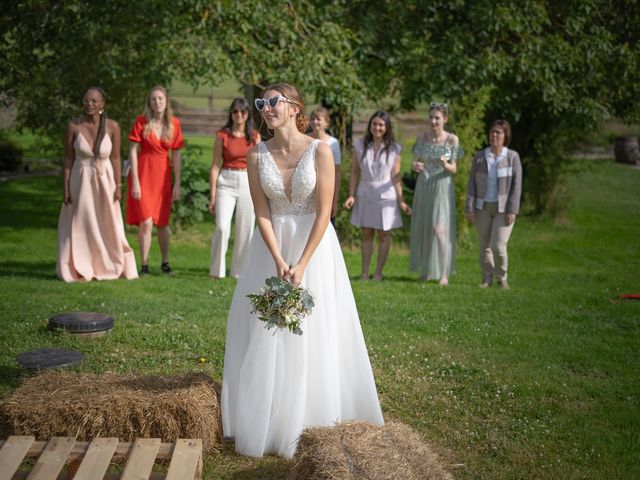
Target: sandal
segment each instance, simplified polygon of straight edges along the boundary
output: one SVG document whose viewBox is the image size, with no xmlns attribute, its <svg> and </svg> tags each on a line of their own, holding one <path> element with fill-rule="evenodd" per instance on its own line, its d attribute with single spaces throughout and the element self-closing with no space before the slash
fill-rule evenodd
<svg viewBox="0 0 640 480">
<path fill-rule="evenodd" d="M 161 270 L 164 274 L 169 275 L 175 275 L 168 262 L 163 262 L 161 265 Z"/>
</svg>

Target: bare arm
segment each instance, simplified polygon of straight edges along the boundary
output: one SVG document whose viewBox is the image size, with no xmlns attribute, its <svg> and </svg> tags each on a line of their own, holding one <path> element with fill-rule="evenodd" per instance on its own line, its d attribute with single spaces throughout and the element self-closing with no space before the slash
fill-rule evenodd
<svg viewBox="0 0 640 480">
<path fill-rule="evenodd" d="M 319 143 L 316 150 L 316 166 L 317 172 L 316 195 L 316 216 L 306 244 L 302 254 L 296 265 L 289 270 L 288 275 L 291 280 L 295 285 L 299 285 L 303 279 L 304 271 L 321 240 L 325 232 L 330 220 L 333 199 L 335 180 L 335 167 L 332 153 L 329 146 L 324 143 Z"/>
<path fill-rule="evenodd" d="M 356 154 L 354 150 L 352 161 L 349 183 L 349 195 L 345 202 L 343 206 L 347 209 L 351 208 L 355 202 L 355 197 L 354 197 L 356 189 L 357 181 L 359 175 L 360 169 L 358 164 Z"/>
<path fill-rule="evenodd" d="M 404 200 L 403 195 L 400 172 L 401 166 L 401 157 L 397 153 L 395 160 L 394 166 L 392 170 L 392 180 L 393 184 L 396 194 L 398 204 L 402 211 L 407 215 L 411 215 L 411 209 L 408 205 Z"/>
<path fill-rule="evenodd" d="M 273 229 L 270 209 L 267 197 L 262 188 L 260 181 L 258 167 L 258 147 L 253 147 L 249 152 L 247 158 L 248 176 L 250 191 L 256 217 L 257 225 L 261 235 L 266 245 L 274 260 L 278 277 L 283 278 L 287 277 L 289 269 L 288 265 L 282 257 Z"/>
<path fill-rule="evenodd" d="M 417 157 L 414 153 L 413 157 L 412 166 L 412 170 L 415 172 L 420 173 L 424 171 L 425 170 L 425 166 L 423 160 Z M 423 137 L 426 135 L 422 134 L 418 134 L 416 138 L 416 140 L 415 144 L 416 146 L 421 140 L 421 136 Z M 415 153 L 415 146 L 414 147 L 414 151 Z"/>
<path fill-rule="evenodd" d="M 111 127 L 112 146 L 111 159 L 114 175 L 115 187 L 113 199 L 115 203 L 121 201 L 121 184 L 122 180 L 121 165 L 121 157 L 120 153 L 121 143 L 121 132 L 118 123 L 112 120 L 109 120 Z"/>
<path fill-rule="evenodd" d="M 449 172 L 450 174 L 455 175 L 457 172 L 457 167 L 456 158 L 453 158 L 453 161 L 449 162 L 444 154 L 440 159 L 441 163 L 443 169 Z M 455 155 L 459 141 L 457 136 L 451 134 L 452 141 L 449 146 L 451 150 L 451 156 Z"/>
<path fill-rule="evenodd" d="M 138 171 L 138 155 L 140 148 L 140 144 L 136 142 L 131 142 L 129 157 L 130 157 L 130 164 L 131 168 L 130 172 L 131 178 L 131 194 L 134 199 L 141 199 L 141 191 L 139 178 Z"/>
<path fill-rule="evenodd" d="M 172 201 L 175 202 L 180 199 L 181 168 L 181 155 L 179 149 L 173 149 L 172 152 L 172 161 L 174 177 L 174 183 L 172 193 Z"/>
<path fill-rule="evenodd" d="M 64 140 L 65 148 L 64 170 L 63 191 L 63 202 L 68 205 L 72 203 L 72 200 L 70 190 L 70 180 L 71 170 L 73 166 L 74 158 L 73 142 L 75 135 L 75 126 L 70 122 L 67 127 Z"/>
<path fill-rule="evenodd" d="M 213 214 L 215 214 L 215 203 L 217 184 L 217 179 L 221 168 L 223 156 L 223 141 L 216 137 L 214 144 L 212 162 L 209 175 L 210 191 L 209 211 Z"/>
</svg>

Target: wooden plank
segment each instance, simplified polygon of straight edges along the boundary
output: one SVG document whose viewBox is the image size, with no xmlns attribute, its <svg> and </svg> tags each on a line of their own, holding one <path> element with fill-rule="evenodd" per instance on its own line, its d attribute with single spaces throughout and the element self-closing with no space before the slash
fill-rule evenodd
<svg viewBox="0 0 640 480">
<path fill-rule="evenodd" d="M 107 471 L 114 453 L 119 442 L 119 438 L 96 438 L 91 443 L 73 479 L 76 480 L 91 480 L 102 479 Z"/>
<path fill-rule="evenodd" d="M 0 480 L 11 480 L 14 474 L 20 466 L 25 456 L 28 452 L 35 439 L 33 436 L 11 436 L 4 442 L 0 451 L 0 464 L 1 468 L 0 473 Z"/>
<path fill-rule="evenodd" d="M 101 479 L 104 480 L 121 480 L 121 474 L 119 473 L 115 473 L 109 472 Z M 144 478 L 144 480 L 165 480 L 165 475 L 164 475 L 160 473 L 153 473 L 148 477 L 141 477 L 139 478 Z M 12 479 L 15 480 L 20 480 L 18 479 Z"/>
<path fill-rule="evenodd" d="M 128 458 L 129 453 L 134 445 L 134 442 L 121 442 L 118 445 L 114 453 L 114 460 L 120 460 Z M 89 442 L 76 442 L 69 455 L 69 460 L 75 460 L 83 458 L 89 446 Z M 175 445 L 171 443 L 161 443 L 157 453 L 157 459 L 170 459 Z M 38 457 L 45 449 L 48 442 L 44 441 L 34 441 L 29 450 L 26 456 L 29 457 Z M 4 441 L 0 441 L 0 449 L 5 442 Z"/>
<path fill-rule="evenodd" d="M 71 437 L 52 437 L 27 478 L 27 480 L 56 480 L 58 475 L 67 461 L 69 455 L 75 443 L 75 438 Z"/>
<path fill-rule="evenodd" d="M 75 442 L 74 438 L 60 437 L 53 437 L 49 442 L 35 441 L 33 437 L 10 437 L 5 441 L 0 440 L 0 480 L 53 479 L 61 475 L 79 480 L 99 479 L 110 480 L 129 480 L 200 479 L 202 471 L 202 441 L 181 439 L 177 444 L 161 443 L 160 439 L 137 439 L 135 443 L 121 442 L 114 438 L 99 438 L 91 442 Z M 167 476 L 152 472 L 156 459 L 172 459 Z M 122 474 L 106 472 L 110 462 L 124 459 L 128 460 L 125 470 Z M 30 458 L 40 457 L 31 472 L 17 470 L 25 457 Z M 68 468 L 67 474 L 59 474 L 66 461 Z"/>
<path fill-rule="evenodd" d="M 150 475 L 157 456 L 157 453 L 161 443 L 160 439 L 156 438 L 154 439 L 137 439 L 134 443 L 130 451 L 129 459 L 120 480 L 147 480 Z"/>
<path fill-rule="evenodd" d="M 166 480 L 182 480 L 199 479 L 201 475 L 202 449 L 202 439 L 178 439 L 175 447 L 166 478 Z"/>
</svg>

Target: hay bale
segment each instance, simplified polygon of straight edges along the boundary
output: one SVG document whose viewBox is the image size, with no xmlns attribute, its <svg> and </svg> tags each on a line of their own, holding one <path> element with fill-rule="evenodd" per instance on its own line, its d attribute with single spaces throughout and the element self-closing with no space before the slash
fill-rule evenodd
<svg viewBox="0 0 640 480">
<path fill-rule="evenodd" d="M 33 435 L 40 440 L 46 440 L 53 436 L 70 436 L 82 441 L 89 441 L 96 437 L 117 437 L 122 441 L 132 441 L 139 437 L 161 438 L 164 442 L 175 442 L 177 438 L 201 438 L 205 452 L 222 446 L 222 433 L 220 411 L 217 393 L 219 386 L 208 376 L 201 374 L 192 374 L 172 377 L 121 375 L 111 373 L 99 374 L 79 374 L 62 371 L 51 371 L 28 379 L 7 399 L 0 406 L 0 419 L 2 430 L 17 435 Z"/>
<path fill-rule="evenodd" d="M 382 426 L 356 421 L 340 423 L 333 427 L 316 427 L 305 429 L 299 438 L 294 459 L 295 464 L 290 473 L 289 480 L 327 480 L 331 479 L 362 480 L 402 479 L 407 480 L 452 480 L 453 478 L 442 465 L 438 457 L 409 426 L 392 422 Z"/>
</svg>

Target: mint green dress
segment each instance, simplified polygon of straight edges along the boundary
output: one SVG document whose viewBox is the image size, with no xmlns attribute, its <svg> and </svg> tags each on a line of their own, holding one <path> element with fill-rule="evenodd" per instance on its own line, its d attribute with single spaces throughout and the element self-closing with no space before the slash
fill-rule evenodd
<svg viewBox="0 0 640 480">
<path fill-rule="evenodd" d="M 455 189 L 452 175 L 441 167 L 440 156 L 447 155 L 450 163 L 454 163 L 460 154 L 460 150 L 453 135 L 449 134 L 444 144 L 426 143 L 422 137 L 417 140 L 413 150 L 416 160 L 424 162 L 426 170 L 419 174 L 416 183 L 412 208 L 410 240 L 410 270 L 418 273 L 429 280 L 436 280 L 453 275 L 455 270 L 456 223 L 455 210 Z"/>
</svg>

